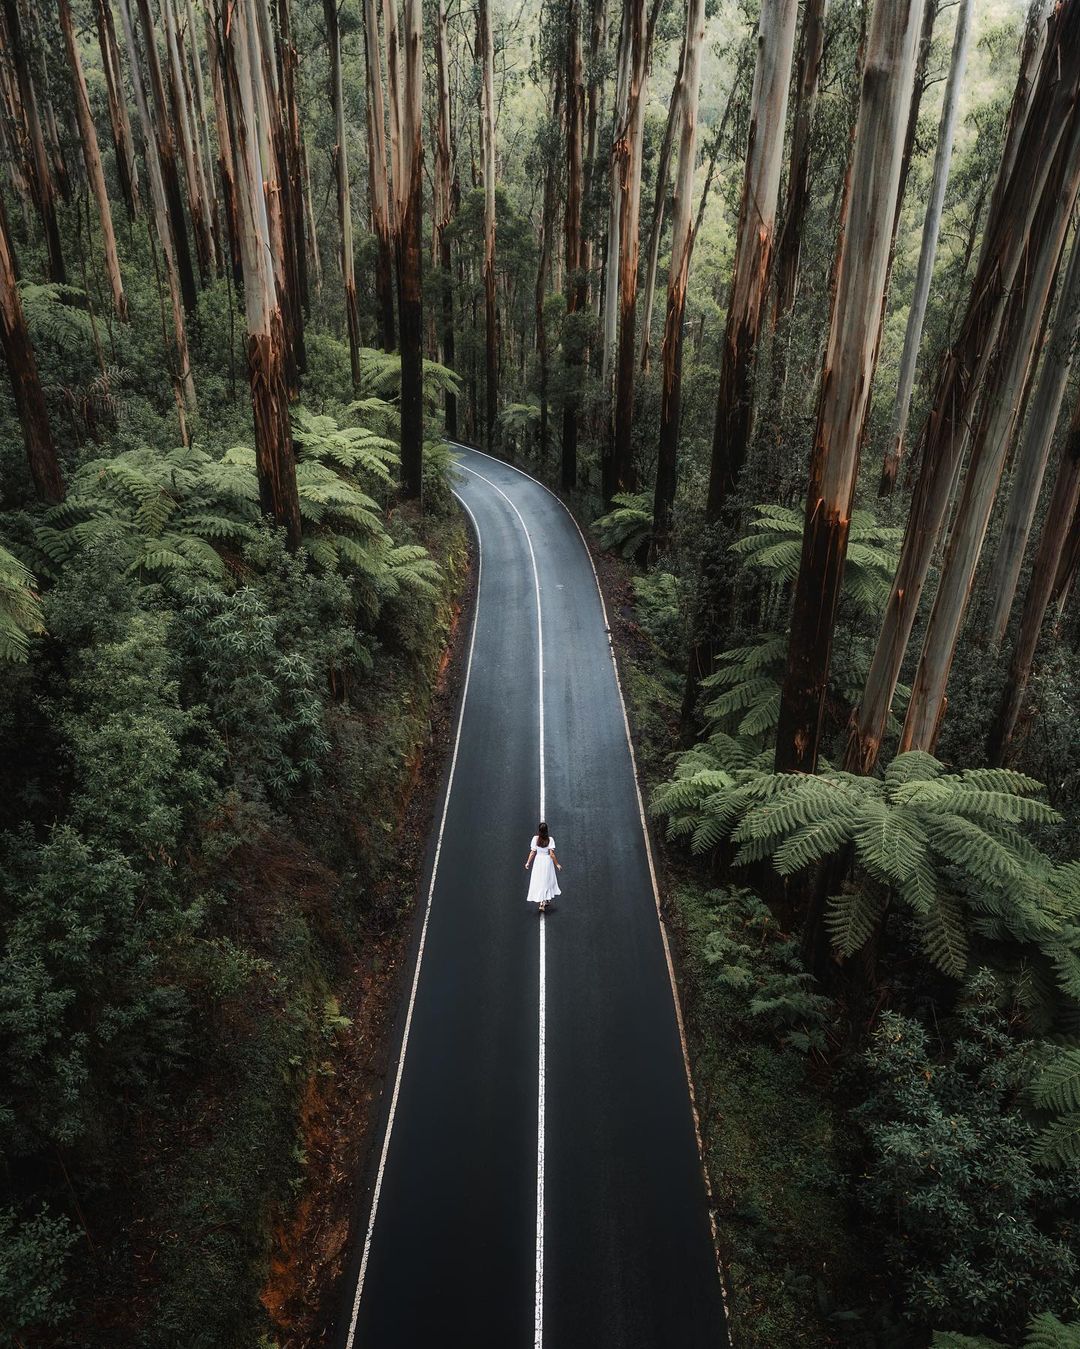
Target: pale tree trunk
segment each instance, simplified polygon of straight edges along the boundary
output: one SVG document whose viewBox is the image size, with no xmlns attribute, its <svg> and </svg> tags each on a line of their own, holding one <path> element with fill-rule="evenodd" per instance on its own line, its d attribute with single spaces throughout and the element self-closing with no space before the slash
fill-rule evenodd
<svg viewBox="0 0 1080 1349">
<path fill-rule="evenodd" d="M 773 314 L 774 328 L 792 310 L 796 298 L 803 237 L 809 197 L 812 136 L 819 89 L 825 34 L 825 20 L 828 0 L 807 0 L 800 33 L 796 77 L 797 102 L 793 122 L 791 154 L 783 221 L 776 247 L 776 295 Z"/>
<path fill-rule="evenodd" d="M 540 408 L 539 427 L 539 454 L 541 467 L 545 466 L 549 442 L 549 358 L 545 311 L 545 304 L 555 216 L 556 165 L 554 148 L 550 148 L 546 157 L 536 279 L 534 289 L 534 308 Z M 561 108 L 562 73 L 561 68 L 553 82 L 553 98 L 550 106 L 552 122 L 558 124 Z M 575 0 L 569 0 L 568 21 L 574 20 Z"/>
<path fill-rule="evenodd" d="M 941 527 L 948 510 L 974 403 L 995 348 L 1006 303 L 1013 286 L 1034 215 L 1062 139 L 1071 134 L 1078 113 L 1073 103 L 1080 91 L 1080 0 L 1069 0 L 1055 15 L 1014 163 L 993 216 L 988 217 L 984 247 L 971 288 L 968 307 L 957 336 L 943 360 L 929 418 L 923 435 L 921 468 L 910 509 L 899 562 L 860 704 L 853 717 L 845 763 L 849 771 L 870 772 L 877 759 L 896 685 Z"/>
<path fill-rule="evenodd" d="M 122 321 L 126 321 L 128 311 L 119 264 L 110 203 L 104 177 L 96 132 L 92 116 L 75 34 L 70 0 L 58 0 L 60 24 L 72 76 L 73 92 L 85 167 L 98 210 L 106 270 L 117 316 Z"/>
<path fill-rule="evenodd" d="M 705 22 L 705 0 L 688 0 L 679 93 L 680 107 L 679 116 L 680 138 L 672 217 L 672 249 L 661 360 L 662 379 L 657 468 L 654 497 L 654 525 L 652 547 L 654 557 L 666 547 L 677 482 L 677 460 L 681 413 L 681 390 L 683 326 L 690 265 L 694 239 L 692 198 L 697 147 L 697 121 Z"/>
<path fill-rule="evenodd" d="M 577 463 L 579 388 L 584 346 L 577 316 L 584 310 L 587 300 L 587 260 L 583 241 L 585 98 L 583 79 L 579 0 L 570 0 L 567 17 L 566 82 L 566 145 L 567 177 L 564 222 L 567 315 L 564 327 L 563 350 L 565 377 L 560 477 L 563 490 L 572 491 L 577 487 L 578 467 Z M 593 3 L 594 20 L 599 5 Z"/>
<path fill-rule="evenodd" d="M 1001 702 L 988 742 L 988 758 L 992 764 L 999 765 L 1008 761 L 1017 724 L 1025 702 L 1044 619 L 1070 545 L 1070 534 L 1075 535 L 1077 512 L 1080 507 L 1080 407 L 1079 403 L 1072 416 L 1051 495 L 1025 598 L 1020 626 L 1005 682 Z"/>
<path fill-rule="evenodd" d="M 31 474 L 37 496 L 47 503 L 57 503 L 64 497 L 64 487 L 35 358 L 18 289 L 15 261 L 2 200 L 0 200 L 0 343 L 8 373 L 16 409 L 21 424 Z"/>
<path fill-rule="evenodd" d="M 387 94 L 390 142 L 389 147 L 390 177 L 395 201 L 400 200 L 401 194 L 400 183 L 402 175 L 402 125 L 403 121 L 401 83 L 401 61 L 398 25 L 397 0 L 382 0 L 383 23 L 386 52 Z M 396 218 L 393 222 L 393 230 L 397 232 L 400 223 Z"/>
<path fill-rule="evenodd" d="M 606 30 L 606 0 L 591 0 L 588 57 L 588 70 L 585 93 L 583 169 L 583 201 L 592 201 L 595 177 L 598 169 L 599 116 L 603 98 L 603 80 L 599 72 L 600 56 L 604 46 Z M 585 230 L 582 225 L 581 264 L 585 274 L 586 298 L 588 302 L 593 263 L 593 241 L 591 232 Z"/>
<path fill-rule="evenodd" d="M 640 245 L 640 206 L 643 157 L 644 118 L 652 28 L 646 18 L 644 0 L 629 0 L 624 14 L 631 30 L 629 79 L 625 125 L 620 129 L 618 163 L 619 211 L 618 338 L 613 426 L 610 454 L 602 457 L 602 485 L 605 502 L 618 492 L 636 490 L 637 477 L 633 459 L 632 431 L 634 415 L 634 392 L 638 266 Z"/>
<path fill-rule="evenodd" d="M 484 197 L 484 249 L 483 274 L 485 297 L 485 446 L 489 451 L 495 447 L 498 401 L 498 324 L 496 294 L 496 235 L 495 190 L 496 158 L 494 90 L 494 53 L 489 0 L 478 0 L 478 35 L 482 68 L 483 171 Z"/>
<path fill-rule="evenodd" d="M 629 92 L 632 42 L 632 10 L 635 0 L 623 0 L 622 21 L 617 52 L 615 98 L 612 144 L 609 169 L 610 187 L 606 253 L 603 272 L 603 295 L 601 341 L 601 376 L 605 389 L 609 389 L 610 375 L 616 348 L 618 316 L 618 298 L 621 214 L 619 185 L 623 155 L 628 146 L 625 137 Z"/>
<path fill-rule="evenodd" d="M 195 133 L 202 186 L 206 198 L 214 243 L 216 263 L 219 273 L 224 269 L 224 254 L 220 234 L 220 212 L 213 170 L 214 158 L 211 141 L 211 123 L 208 114 L 198 32 L 192 0 L 185 0 L 186 32 L 182 41 L 182 46 L 186 43 L 193 73 L 195 98 L 193 106 L 196 125 Z M 202 137 L 198 137 L 198 127 L 202 128 Z"/>
<path fill-rule="evenodd" d="M 1066 537 L 1058 565 L 1050 597 L 1050 604 L 1056 607 L 1058 619 L 1062 616 L 1077 575 L 1080 570 L 1080 501 L 1078 501 Z"/>
<path fill-rule="evenodd" d="M 140 208 L 137 164 L 123 85 L 122 70 L 115 32 L 110 0 L 95 0 L 95 13 L 117 166 L 117 174 L 129 217 L 135 220 Z"/>
<path fill-rule="evenodd" d="M 751 102 L 749 139 L 720 372 L 706 513 L 709 520 L 716 521 L 736 487 L 746 456 L 751 431 L 753 358 L 762 324 L 770 277 L 797 11 L 797 0 L 763 0 L 759 22 L 757 58 Z"/>
<path fill-rule="evenodd" d="M 987 587 L 991 607 L 987 622 L 988 644 L 996 650 L 1004 639 L 1045 474 L 1055 430 L 1072 365 L 1080 320 L 1080 244 L 1074 235 L 1069 263 L 1057 307 L 1053 328 L 1042 364 L 1030 411 L 1015 462 L 1005 517 Z"/>
<path fill-rule="evenodd" d="M 187 190 L 188 207 L 194 233 L 200 277 L 205 285 L 210 275 L 213 263 L 212 225 L 203 187 L 200 169 L 196 159 L 197 145 L 193 144 L 190 111 L 177 36 L 173 0 L 161 0 L 160 8 L 163 21 L 174 126 L 178 137 Z"/>
<path fill-rule="evenodd" d="M 174 341 L 172 372 L 182 439 L 187 443 L 185 413 L 197 411 L 196 395 L 187 342 L 184 300 L 169 210 L 168 197 L 159 157 L 155 152 L 154 130 L 142 75 L 129 0 L 119 0 L 122 27 L 128 54 L 138 122 L 149 183 L 155 225 L 162 254 L 172 310 Z"/>
<path fill-rule="evenodd" d="M 375 286 L 378 304 L 380 337 L 385 350 L 392 351 L 396 347 L 394 303 L 393 258 L 393 228 L 387 171 L 387 153 L 384 122 L 385 118 L 378 18 L 374 0 L 363 0 L 367 99 L 367 129 L 371 207 L 377 246 Z"/>
<path fill-rule="evenodd" d="M 316 292 L 321 295 L 322 285 L 322 270 L 320 250 L 314 208 L 306 139 L 301 140 L 301 161 L 307 217 L 307 232 L 311 263 L 315 281 Z"/>
<path fill-rule="evenodd" d="M 353 384 L 358 388 L 361 378 L 360 355 L 361 341 L 355 275 L 353 231 L 343 96 L 340 33 L 338 23 L 337 0 L 323 0 L 330 64 L 330 87 L 335 129 L 333 159 L 336 179 L 341 250 L 340 254 Z"/>
<path fill-rule="evenodd" d="M 455 361 L 454 306 L 451 246 L 448 230 L 453 214 L 453 166 L 451 117 L 450 62 L 447 0 L 437 0 L 436 35 L 437 108 L 434 207 L 437 261 L 440 272 L 440 355 L 443 364 L 452 369 Z M 453 441 L 457 436 L 457 396 L 449 387 L 445 395 L 445 423 L 447 436 Z"/>
<path fill-rule="evenodd" d="M 669 102 L 668 115 L 658 157 L 652 216 L 646 252 L 646 271 L 643 297 L 640 354 L 641 369 L 646 372 L 650 369 L 651 353 L 651 332 L 665 207 L 671 168 L 671 159 L 682 103 L 682 87 L 685 75 L 686 50 L 685 37 L 680 52 L 675 81 Z"/>
<path fill-rule="evenodd" d="M 144 126 L 147 159 L 156 152 L 158 171 L 163 185 L 173 252 L 185 309 L 193 315 L 197 307 L 197 291 L 192 263 L 176 158 L 176 148 L 163 79 L 155 41 L 155 26 L 148 0 L 136 0 L 144 41 L 145 62 L 148 75 L 154 112 L 152 119 L 148 109 Z M 133 36 L 128 44 L 133 83 L 142 76 L 136 76 L 138 53 Z M 128 7 L 130 0 L 120 0 L 122 10 Z"/>
<path fill-rule="evenodd" d="M 61 284 L 66 283 L 66 270 L 60 237 L 57 213 L 57 192 L 53 170 L 43 131 L 38 101 L 30 67 L 30 54 L 25 43 L 17 0 L 2 0 L 8 48 L 20 107 L 19 111 L 30 149 L 29 167 L 32 172 L 33 195 L 42 224 L 46 244 L 49 280 Z"/>
<path fill-rule="evenodd" d="M 901 752 L 911 749 L 933 751 L 945 709 L 947 683 L 1001 475 L 1022 401 L 1023 388 L 1039 342 L 1070 219 L 1080 187 L 1080 118 L 1076 119 L 1074 136 L 1057 151 L 1063 165 L 1054 169 L 1055 190 L 1047 190 L 1033 222 L 1020 282 L 1010 307 L 1016 310 L 1004 323 L 993 379 L 988 377 L 980 422 L 972 443 L 967 472 L 924 639 L 900 743 Z"/>
<path fill-rule="evenodd" d="M 858 116 L 845 189 L 829 331 L 824 357 L 816 427 L 811 457 L 801 561 L 794 592 L 787 667 L 780 707 L 775 763 L 777 771 L 815 772 L 822 729 L 836 611 L 841 586 L 865 419 L 879 348 L 879 316 L 888 274 L 891 237 L 881 226 L 892 218 L 899 187 L 904 130 L 910 109 L 920 12 L 919 0 L 897 0 L 875 7 L 867 39 Z"/>
<path fill-rule="evenodd" d="M 902 454 L 923 328 L 932 281 L 959 106 L 959 95 L 964 76 L 969 42 L 972 0 L 959 0 L 959 4 L 949 74 L 945 91 L 929 195 L 924 222 L 915 285 L 907 322 L 888 448 L 883 462 L 879 496 L 892 495 Z"/>
<path fill-rule="evenodd" d="M 401 452 L 403 496 L 422 502 L 424 408 L 423 383 L 422 229 L 423 223 L 423 184 L 422 99 L 423 93 L 422 0 L 404 0 L 403 14 L 404 46 L 400 158 L 400 176 L 395 182 L 398 249 L 397 261 L 401 363 Z"/>
<path fill-rule="evenodd" d="M 220 49 L 216 26 L 212 14 L 208 11 L 206 17 L 206 33 L 208 60 L 215 110 L 218 146 L 218 168 L 223 200 L 231 270 L 234 283 L 238 289 L 242 282 L 243 268 L 239 245 L 240 235 L 237 195 L 235 158 L 232 133 L 224 87 Z"/>
<path fill-rule="evenodd" d="M 248 369 L 254 418 L 256 459 L 261 509 L 285 532 L 290 550 L 300 547 L 302 533 L 285 372 L 283 323 L 270 253 L 271 240 L 257 129 L 257 83 L 263 78 L 254 58 L 259 49 L 255 26 L 259 19 L 252 11 L 252 0 L 218 0 L 228 8 L 223 44 L 235 142 L 235 153 L 246 328 L 248 333 Z"/>
</svg>

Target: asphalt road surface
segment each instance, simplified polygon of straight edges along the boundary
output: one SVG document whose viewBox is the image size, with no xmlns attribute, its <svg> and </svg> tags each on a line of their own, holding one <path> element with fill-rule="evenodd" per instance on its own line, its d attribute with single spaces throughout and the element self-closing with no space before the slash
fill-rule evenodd
<svg viewBox="0 0 1080 1349">
<path fill-rule="evenodd" d="M 540 484 L 495 459 L 461 448 L 457 491 L 479 537 L 480 579 L 456 746 L 437 808 L 422 891 L 423 925 L 384 1094 L 383 1119 L 355 1251 L 333 1331 L 336 1345 L 362 1349 L 717 1349 L 728 1341 L 677 1017 L 621 701 L 601 604 L 588 552 L 570 515 Z M 542 811 L 557 844 L 563 893 L 545 917 L 527 903 L 524 861 Z"/>
</svg>

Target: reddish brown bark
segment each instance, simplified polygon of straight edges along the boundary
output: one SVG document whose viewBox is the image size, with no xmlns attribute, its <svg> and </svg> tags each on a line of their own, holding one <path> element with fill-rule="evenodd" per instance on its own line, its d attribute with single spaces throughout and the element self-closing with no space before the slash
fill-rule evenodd
<svg viewBox="0 0 1080 1349">
<path fill-rule="evenodd" d="M 38 497 L 51 504 L 63 499 L 64 487 L 48 417 L 34 352 L 17 287 L 17 275 L 5 211 L 0 199 L 0 339 L 17 412 L 21 422 L 30 470 Z"/>
</svg>

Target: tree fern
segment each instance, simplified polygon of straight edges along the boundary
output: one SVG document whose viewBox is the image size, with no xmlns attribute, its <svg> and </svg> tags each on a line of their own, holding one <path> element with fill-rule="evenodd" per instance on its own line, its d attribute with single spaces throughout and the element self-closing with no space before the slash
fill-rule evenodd
<svg viewBox="0 0 1080 1349">
<path fill-rule="evenodd" d="M 608 551 L 618 551 L 627 558 L 633 557 L 641 546 L 650 538 L 653 528 L 652 501 L 647 493 L 623 493 L 613 496 L 613 509 L 593 521 L 593 529 L 597 532 L 602 548 Z"/>
<path fill-rule="evenodd" d="M 8 550 L 0 545 L 0 662 L 23 663 L 28 657 L 30 637 L 45 630 L 33 574 Z"/>
</svg>

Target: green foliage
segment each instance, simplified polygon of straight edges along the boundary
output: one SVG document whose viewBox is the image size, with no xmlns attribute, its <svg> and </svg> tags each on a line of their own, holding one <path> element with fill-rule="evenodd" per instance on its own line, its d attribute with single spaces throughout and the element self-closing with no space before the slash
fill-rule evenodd
<svg viewBox="0 0 1080 1349">
<path fill-rule="evenodd" d="M 1047 1312 L 1033 1318 L 1029 1324 L 1023 1340 L 1023 1349 L 1080 1349 L 1080 1327 L 1074 1324 L 1066 1325 L 1051 1313 Z M 1001 1341 L 983 1336 L 969 1336 L 953 1332 L 935 1332 L 932 1342 L 932 1349 L 1007 1349 Z"/>
<path fill-rule="evenodd" d="M 631 558 L 651 536 L 653 527 L 651 498 L 645 493 L 624 493 L 613 496 L 614 508 L 593 522 L 593 529 L 597 532 L 602 548 L 608 551 L 619 551 L 625 558 Z"/>
<path fill-rule="evenodd" d="M 927 1031 L 915 1021 L 886 1012 L 864 1057 L 869 1094 L 854 1114 L 864 1134 L 869 1155 L 857 1190 L 861 1203 L 879 1223 L 883 1253 L 900 1284 L 899 1298 L 906 1320 L 927 1330 L 935 1326 L 967 1334 L 1017 1334 L 1032 1313 L 1072 1308 L 1079 1261 L 1072 1236 L 1072 1214 L 1080 1195 L 1080 1167 L 1074 1165 L 1050 1178 L 1035 1165 L 1036 1130 L 1022 1112 L 1023 1089 L 1031 1068 L 1032 1046 L 1014 1040 L 1003 1017 L 995 1010 L 993 985 L 984 976 L 974 982 L 972 998 L 960 1008 L 955 1038 L 943 1055 L 934 1055 Z"/>
<path fill-rule="evenodd" d="M 33 1216 L 21 1216 L 11 1207 L 0 1207 L 0 1346 L 15 1348 L 24 1344 L 32 1333 L 60 1326 L 71 1312 L 71 1304 L 65 1296 L 65 1263 L 77 1236 L 66 1216 L 52 1214 L 47 1208 Z"/>
<path fill-rule="evenodd" d="M 632 579 L 638 620 L 642 629 L 665 656 L 677 658 L 682 654 L 686 642 L 687 612 L 685 587 L 677 576 L 667 571 L 653 569 Z"/>
<path fill-rule="evenodd" d="M 44 625 L 41 615 L 41 604 L 32 573 L 7 549 L 0 545 L 0 663 L 23 663 L 27 660 L 30 638 L 44 631 Z"/>
<path fill-rule="evenodd" d="M 1052 1168 L 1080 1164 L 1080 1048 L 1054 1047 L 1048 1062 L 1041 1068 L 1032 1085 L 1032 1096 L 1036 1107 L 1054 1116 L 1039 1135 L 1035 1152 L 1038 1161 Z"/>
<path fill-rule="evenodd" d="M 845 593 L 858 608 L 873 613 L 880 611 L 888 596 L 898 561 L 903 528 L 880 526 L 869 510 L 852 511 L 844 573 Z M 798 572 L 804 525 L 804 511 L 773 504 L 753 506 L 749 534 L 732 545 L 732 550 L 743 558 L 744 565 L 764 572 L 777 584 L 793 582 Z"/>
</svg>

